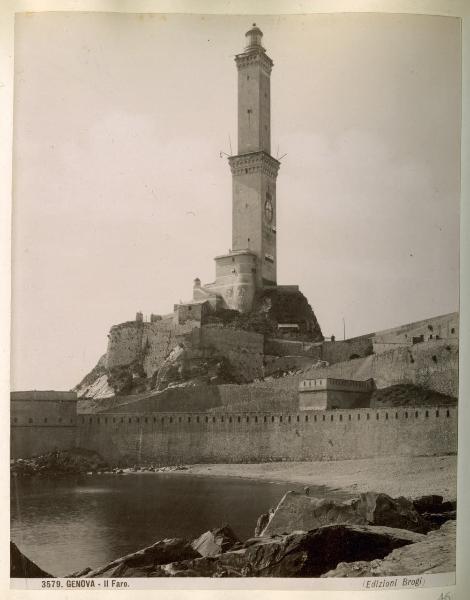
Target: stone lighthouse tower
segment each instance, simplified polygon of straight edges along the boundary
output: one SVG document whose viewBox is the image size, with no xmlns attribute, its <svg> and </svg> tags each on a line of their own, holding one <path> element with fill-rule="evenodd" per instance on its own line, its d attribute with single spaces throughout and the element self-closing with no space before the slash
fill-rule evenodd
<svg viewBox="0 0 470 600">
<path fill-rule="evenodd" d="M 245 312 L 250 311 L 257 291 L 275 287 L 277 283 L 276 268 L 276 180 L 280 163 L 271 156 L 270 89 L 270 79 L 273 62 L 262 46 L 262 31 L 255 24 L 246 34 L 246 45 L 243 51 L 235 57 L 238 74 L 238 154 L 228 158 L 232 175 L 232 247 L 228 253 L 216 257 L 216 282 L 194 288 L 193 299 L 201 301 L 212 297 L 211 304 Z M 218 299 L 215 303 L 214 296 Z"/>
<path fill-rule="evenodd" d="M 235 59 L 238 72 L 238 154 L 229 158 L 233 181 L 232 222 L 232 250 L 236 251 L 247 250 L 255 254 L 257 259 L 255 278 L 257 288 L 276 285 L 276 180 L 280 163 L 271 156 L 270 81 L 273 62 L 266 53 L 262 45 L 262 32 L 254 23 L 252 28 L 246 34 L 247 44 L 243 52 L 237 55 Z"/>
</svg>

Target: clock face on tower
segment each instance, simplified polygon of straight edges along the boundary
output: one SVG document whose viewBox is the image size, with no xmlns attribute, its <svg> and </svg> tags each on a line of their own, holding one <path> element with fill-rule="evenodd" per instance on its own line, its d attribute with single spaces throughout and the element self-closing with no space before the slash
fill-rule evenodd
<svg viewBox="0 0 470 600">
<path fill-rule="evenodd" d="M 273 218 L 273 207 L 269 195 L 266 201 L 264 209 L 265 211 L 265 218 L 268 223 L 271 223 Z"/>
</svg>

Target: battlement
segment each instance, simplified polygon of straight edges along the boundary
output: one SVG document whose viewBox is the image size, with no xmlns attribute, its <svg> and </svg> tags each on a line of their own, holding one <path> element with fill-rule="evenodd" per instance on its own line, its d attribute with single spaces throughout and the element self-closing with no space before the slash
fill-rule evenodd
<svg viewBox="0 0 470 600">
<path fill-rule="evenodd" d="M 78 446 L 95 450 L 111 461 L 155 462 L 161 464 L 218 462 L 235 463 L 248 462 L 322 460 L 339 460 L 385 456 L 419 455 L 424 456 L 451 454 L 457 452 L 457 408 L 448 406 L 418 407 L 312 411 L 263 411 L 175 412 L 157 413 L 147 412 L 87 414 L 79 416 L 78 433 Z"/>
</svg>

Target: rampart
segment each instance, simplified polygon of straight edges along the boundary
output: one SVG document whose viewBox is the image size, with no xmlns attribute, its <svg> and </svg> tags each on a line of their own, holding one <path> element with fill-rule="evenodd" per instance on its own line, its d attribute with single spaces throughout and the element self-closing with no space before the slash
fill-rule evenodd
<svg viewBox="0 0 470 600">
<path fill-rule="evenodd" d="M 77 442 L 79 446 L 97 451 L 110 462 L 153 462 L 161 464 L 219 462 L 236 463 L 247 462 L 326 460 L 337 460 L 383 456 L 422 455 L 429 456 L 457 453 L 457 408 L 445 406 L 412 408 L 336 410 L 299 412 L 230 412 L 209 414 L 205 412 L 167 413 L 106 413 L 80 416 Z"/>
<path fill-rule="evenodd" d="M 263 356 L 264 336 L 258 333 L 235 329 L 207 326 L 203 326 L 193 334 L 193 345 L 201 349 L 210 349 L 223 356 L 227 359 L 234 370 L 242 380 L 249 381 L 263 376 Z"/>
<path fill-rule="evenodd" d="M 75 446 L 77 431 L 77 394 L 73 392 L 39 391 L 30 391 L 26 392 L 11 392 L 10 416 L 11 422 L 10 436 L 11 458 L 35 456 L 56 449 L 66 449 Z"/>
<path fill-rule="evenodd" d="M 288 389 L 297 388 L 301 380 L 308 378 L 331 377 L 362 380 L 373 378 L 378 388 L 405 383 L 415 384 L 442 393 L 456 397 L 458 396 L 458 370 L 459 356 L 458 339 L 450 340 L 434 340 L 417 344 L 410 347 L 399 347 L 382 353 L 335 364 L 328 367 L 306 369 L 302 374 L 288 376 L 269 381 L 269 385 L 274 389 Z M 253 382 L 253 386 L 266 385 L 266 381 L 259 384 Z"/>
<path fill-rule="evenodd" d="M 109 370 L 116 367 L 129 365 L 137 361 L 141 361 L 147 377 L 151 377 L 162 364 L 168 355 L 184 337 L 190 335 L 193 330 L 198 328 L 199 324 L 195 321 L 187 321 L 183 324 L 176 324 L 173 319 L 168 318 L 150 322 L 132 321 L 120 324 L 112 327 L 108 336 L 108 342 L 106 366 Z"/>
</svg>

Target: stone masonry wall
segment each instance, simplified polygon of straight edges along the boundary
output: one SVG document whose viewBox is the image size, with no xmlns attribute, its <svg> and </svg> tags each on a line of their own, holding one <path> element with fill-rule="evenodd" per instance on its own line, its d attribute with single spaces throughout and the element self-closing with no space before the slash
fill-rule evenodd
<svg viewBox="0 0 470 600">
<path fill-rule="evenodd" d="M 321 359 L 326 361 L 331 365 L 336 363 L 350 360 L 352 356 L 359 357 L 364 357 L 372 354 L 373 350 L 372 339 L 364 337 L 348 340 L 332 342 L 328 341 L 323 342 L 321 349 Z"/>
<path fill-rule="evenodd" d="M 328 367 L 307 369 L 303 373 L 272 380 L 268 383 L 275 389 L 296 389 L 303 378 L 331 377 L 364 380 L 373 378 L 378 389 L 396 384 L 409 383 L 419 385 L 432 390 L 457 397 L 458 393 L 458 371 L 459 363 L 458 340 L 435 340 L 416 344 L 411 347 L 400 347 L 380 354 L 338 363 Z M 253 383 L 254 386 L 267 384 Z"/>
<path fill-rule="evenodd" d="M 74 446 L 77 434 L 76 395 L 68 393 L 45 392 L 12 393 L 11 410 L 10 448 L 12 458 L 24 458 L 41 454 L 57 449 L 67 449 Z"/>
<path fill-rule="evenodd" d="M 106 364 L 108 369 L 131 364 L 136 361 L 141 360 L 147 377 L 151 377 L 160 366 L 173 348 L 195 329 L 199 326 L 198 322 L 189 320 L 182 324 L 175 324 L 173 319 L 164 319 L 154 322 L 142 322 L 134 321 L 121 324 L 112 327 L 109 334 Z"/>
<path fill-rule="evenodd" d="M 286 460 L 300 461 L 309 460 L 337 460 L 383 456 L 419 455 L 424 456 L 451 454 L 457 452 L 457 408 L 448 406 L 413 409 L 367 409 L 299 412 L 201 413 L 143 413 L 83 415 L 79 418 L 77 445 L 97 451 L 108 461 L 153 462 L 161 464 L 217 462 L 260 462 Z"/>
<path fill-rule="evenodd" d="M 250 381 L 263 376 L 263 355 L 264 337 L 262 334 L 241 330 L 208 326 L 203 326 L 199 331 L 199 339 L 197 343 L 200 348 L 209 348 L 214 350 L 227 358 L 233 368 L 237 371 L 238 375 L 246 381 Z"/>
</svg>

